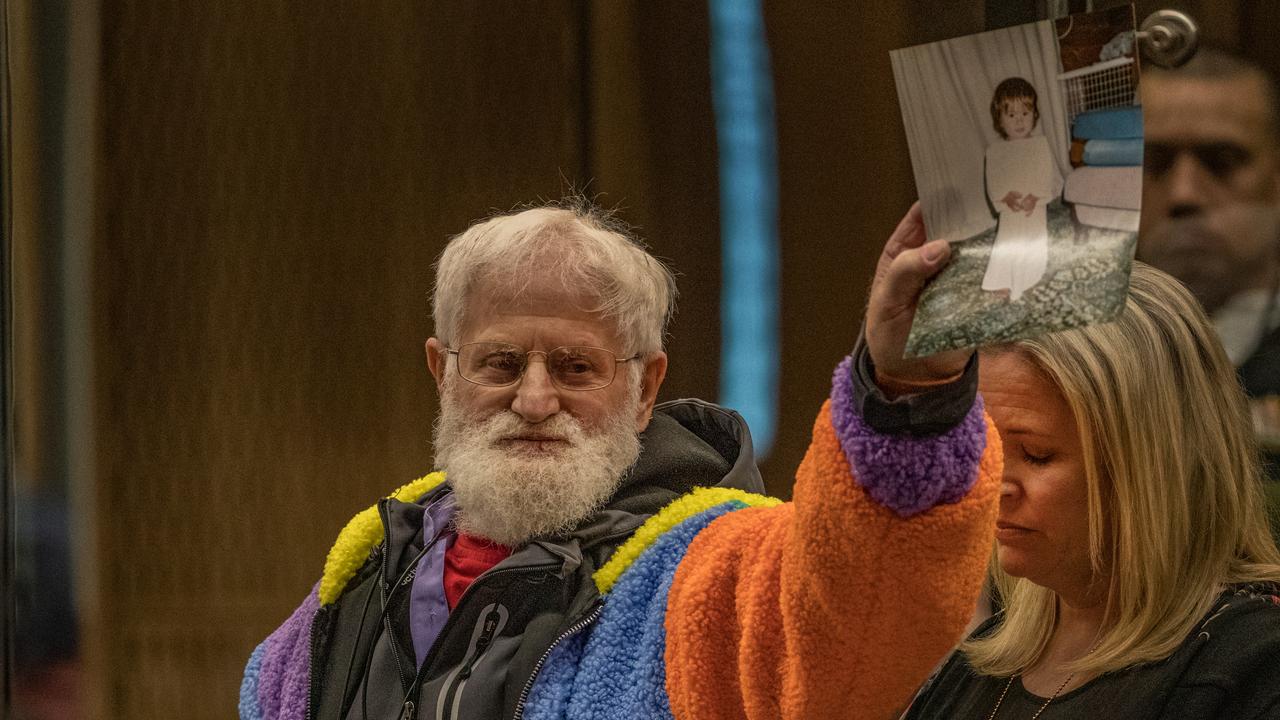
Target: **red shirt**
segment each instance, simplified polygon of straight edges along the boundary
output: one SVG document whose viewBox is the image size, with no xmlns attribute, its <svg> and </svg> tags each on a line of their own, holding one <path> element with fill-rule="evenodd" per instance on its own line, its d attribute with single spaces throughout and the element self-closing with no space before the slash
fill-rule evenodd
<svg viewBox="0 0 1280 720">
<path fill-rule="evenodd" d="M 450 612 L 454 609 L 465 591 L 477 577 L 511 554 L 511 548 L 495 544 L 490 541 L 460 533 L 456 537 L 446 552 L 443 579 L 444 590 Z"/>
</svg>

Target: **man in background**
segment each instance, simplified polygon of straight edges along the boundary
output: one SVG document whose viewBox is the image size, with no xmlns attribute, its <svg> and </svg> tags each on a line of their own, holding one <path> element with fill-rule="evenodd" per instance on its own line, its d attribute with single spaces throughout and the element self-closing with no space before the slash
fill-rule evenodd
<svg viewBox="0 0 1280 720">
<path fill-rule="evenodd" d="M 1220 51 L 1202 48 L 1187 66 L 1173 70 L 1153 69 L 1142 76 L 1146 142 L 1144 190 L 1138 258 L 1174 275 L 1186 284 L 1208 311 L 1251 400 L 1254 423 L 1269 458 L 1269 476 L 1277 478 L 1276 450 L 1280 450 L 1280 274 L 1280 114 L 1275 81 L 1260 66 Z"/>
</svg>

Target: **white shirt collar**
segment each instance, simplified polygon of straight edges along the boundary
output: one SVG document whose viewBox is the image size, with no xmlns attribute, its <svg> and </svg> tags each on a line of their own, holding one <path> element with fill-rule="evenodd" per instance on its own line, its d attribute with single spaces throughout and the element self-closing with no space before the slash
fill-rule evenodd
<svg viewBox="0 0 1280 720">
<path fill-rule="evenodd" d="M 1258 346 L 1264 333 L 1261 327 L 1262 315 L 1268 310 L 1269 300 L 1269 289 L 1254 289 L 1241 292 L 1231 298 L 1213 314 L 1212 321 L 1230 360 L 1237 367 L 1249 358 Z M 1280 325 L 1280 313 L 1274 307 L 1265 332 L 1269 332 Z"/>
</svg>

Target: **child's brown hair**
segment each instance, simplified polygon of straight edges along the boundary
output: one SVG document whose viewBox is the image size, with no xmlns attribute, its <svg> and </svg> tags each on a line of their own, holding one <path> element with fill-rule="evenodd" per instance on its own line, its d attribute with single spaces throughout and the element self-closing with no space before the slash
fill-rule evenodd
<svg viewBox="0 0 1280 720">
<path fill-rule="evenodd" d="M 1020 77 L 1011 77 L 1002 81 L 995 89 L 990 107 L 990 111 L 994 129 L 1003 139 L 1008 139 L 1007 135 L 1001 125 L 1000 116 L 1006 103 L 1018 100 L 1029 100 L 1031 109 L 1033 113 L 1033 126 L 1039 121 L 1038 98 L 1035 88 L 1026 80 Z"/>
</svg>

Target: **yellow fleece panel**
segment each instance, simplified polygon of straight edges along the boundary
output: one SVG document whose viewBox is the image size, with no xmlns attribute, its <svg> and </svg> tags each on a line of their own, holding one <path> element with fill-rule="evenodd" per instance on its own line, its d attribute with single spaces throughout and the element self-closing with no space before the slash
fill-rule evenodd
<svg viewBox="0 0 1280 720">
<path fill-rule="evenodd" d="M 383 538 L 383 528 L 376 504 L 355 515 L 342 530 L 328 554 L 318 592 L 318 596 L 322 605 L 330 604 L 338 599 L 346 585 L 368 558 L 371 548 Z M 411 502 L 421 497 L 441 483 L 445 477 L 443 472 L 435 472 L 411 482 L 391 493 L 388 497 L 404 502 Z"/>
<path fill-rule="evenodd" d="M 699 487 L 673 501 L 645 522 L 632 536 L 629 540 L 617 549 L 606 564 L 596 571 L 593 578 L 601 595 L 607 593 L 636 558 L 663 534 L 682 521 L 709 508 L 732 501 L 738 501 L 752 507 L 771 507 L 783 503 L 779 499 L 729 488 L 717 488 Z"/>
</svg>

